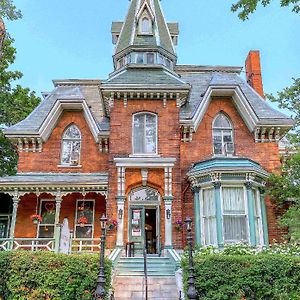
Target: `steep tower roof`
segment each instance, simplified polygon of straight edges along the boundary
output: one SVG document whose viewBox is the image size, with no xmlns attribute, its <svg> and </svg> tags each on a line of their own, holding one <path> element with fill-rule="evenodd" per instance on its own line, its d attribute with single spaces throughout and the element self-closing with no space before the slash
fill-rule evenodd
<svg viewBox="0 0 300 300">
<path fill-rule="evenodd" d="M 113 22 L 112 29 L 113 41 L 116 45 L 114 57 L 115 66 L 119 58 L 132 51 L 159 51 L 163 55 L 169 59 L 175 64 L 177 59 L 174 44 L 177 44 L 178 28 L 178 23 L 173 23 L 167 24 L 164 17 L 159 0 L 131 0 L 130 6 L 126 18 L 124 22 Z"/>
</svg>

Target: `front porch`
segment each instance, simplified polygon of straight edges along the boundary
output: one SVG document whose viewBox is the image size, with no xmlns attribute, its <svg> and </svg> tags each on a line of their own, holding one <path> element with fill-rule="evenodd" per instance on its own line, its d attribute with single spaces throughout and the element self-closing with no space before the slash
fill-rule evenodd
<svg viewBox="0 0 300 300">
<path fill-rule="evenodd" d="M 1 204 L 0 215 L 0 251 L 19 250 L 27 250 L 34 251 L 41 250 L 66 253 L 98 252 L 100 248 L 100 229 L 99 220 L 101 215 L 106 213 L 107 181 L 107 174 L 101 173 L 92 174 L 68 173 L 51 174 L 39 173 L 24 173 L 13 176 L 0 178 L 0 200 Z"/>
</svg>

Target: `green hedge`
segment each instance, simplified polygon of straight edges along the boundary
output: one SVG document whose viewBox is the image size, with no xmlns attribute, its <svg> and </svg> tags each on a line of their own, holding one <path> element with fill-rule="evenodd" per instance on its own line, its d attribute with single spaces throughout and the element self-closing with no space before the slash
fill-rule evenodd
<svg viewBox="0 0 300 300">
<path fill-rule="evenodd" d="M 48 252 L 13 251 L 9 252 L 0 252 L 0 299 L 11 300 L 25 299 L 28 300 L 61 300 L 80 299 L 84 300 L 93 299 L 97 277 L 99 270 L 99 256 L 87 254 L 83 255 L 69 255 L 55 254 Z M 110 290 L 112 263 L 106 259 L 105 264 L 106 290 Z"/>
<path fill-rule="evenodd" d="M 207 255 L 198 254 L 195 258 L 195 266 L 196 288 L 200 299 L 219 300 L 241 300 L 243 296 L 247 299 L 295 300 L 300 299 L 300 257 L 290 256 L 279 254 L 238 255 L 211 254 Z M 184 273 L 185 287 L 187 279 L 187 259 L 185 258 L 182 262 Z"/>
</svg>

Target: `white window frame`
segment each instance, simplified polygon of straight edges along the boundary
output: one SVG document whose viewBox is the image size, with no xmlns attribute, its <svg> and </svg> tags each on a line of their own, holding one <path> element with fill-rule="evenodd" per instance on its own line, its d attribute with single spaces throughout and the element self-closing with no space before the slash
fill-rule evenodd
<svg viewBox="0 0 300 300">
<path fill-rule="evenodd" d="M 62 135 L 61 141 L 61 145 L 60 166 L 73 167 L 80 167 L 81 156 L 82 142 L 82 135 L 81 131 L 77 125 L 73 123 L 69 125 L 65 128 L 65 129 Z M 64 141 L 78 141 L 80 142 L 79 155 L 77 164 L 67 163 L 63 162 L 63 155 Z M 80 139 L 76 139 L 64 138 L 64 136 L 66 132 L 71 126 L 75 126 L 78 130 L 80 134 Z"/>
<path fill-rule="evenodd" d="M 252 190 L 253 190 L 254 198 L 254 202 L 256 202 L 257 212 L 258 210 L 258 216 L 255 215 L 255 225 L 257 224 L 258 226 L 258 228 L 256 228 L 256 232 L 258 232 L 258 236 L 257 241 L 256 241 L 259 246 L 263 246 L 264 244 L 264 233 L 263 228 L 262 213 L 260 196 L 260 192 L 258 188 L 253 187 Z M 259 219 L 258 222 L 256 222 L 257 217 Z"/>
<path fill-rule="evenodd" d="M 139 34 L 144 35 L 152 35 L 153 32 L 152 27 L 152 22 L 151 18 L 150 18 L 146 15 L 142 15 L 144 16 L 141 16 L 139 24 Z M 148 31 L 143 31 L 143 21 L 146 20 L 148 21 Z"/>
<path fill-rule="evenodd" d="M 213 155 L 216 156 L 226 156 L 227 154 L 225 151 L 225 147 L 226 143 L 224 143 L 224 132 L 226 131 L 230 131 L 231 133 L 231 139 L 233 144 L 234 152 L 235 152 L 234 133 L 234 129 L 233 124 L 229 116 L 223 112 L 219 112 L 215 117 L 213 120 L 212 125 L 212 137 Z M 222 152 L 222 154 L 215 153 L 214 140 L 214 135 L 215 131 L 221 131 Z M 214 124 L 216 120 L 220 115 L 221 115 L 225 116 L 229 123 L 231 127 L 232 128 L 227 128 L 215 127 Z"/>
<path fill-rule="evenodd" d="M 154 113 L 145 111 L 147 112 L 142 112 L 134 113 L 132 116 L 132 156 L 157 156 L 158 154 L 158 115 Z M 135 152 L 134 145 L 135 138 L 134 133 L 134 122 L 135 116 L 141 115 L 145 115 L 145 118 L 147 114 L 150 115 L 155 116 L 156 126 L 156 137 L 155 141 L 156 147 L 155 152 L 151 153 L 141 152 L 143 153 Z M 144 140 L 145 138 L 145 130 L 144 132 Z M 145 143 L 145 139 L 143 142 Z"/>
<path fill-rule="evenodd" d="M 77 232 L 77 227 L 80 226 L 77 222 L 78 212 L 78 203 L 81 202 L 93 202 L 93 222 L 88 224 L 84 224 L 87 226 L 92 226 L 92 234 L 91 238 L 86 238 L 87 239 L 93 239 L 94 237 L 94 232 L 95 214 L 95 199 L 76 199 L 76 208 L 75 212 L 74 227 L 74 238 L 77 238 L 76 234 Z M 85 238 L 78 238 L 84 240 Z"/>
<path fill-rule="evenodd" d="M 39 237 L 40 229 L 40 227 L 45 227 L 45 226 L 49 227 L 53 227 L 53 237 L 48 237 L 50 238 L 54 238 L 55 228 L 56 224 L 55 223 L 51 224 L 47 223 L 42 223 L 38 222 L 37 231 L 36 236 Z M 56 211 L 56 203 L 55 199 L 41 199 L 39 205 L 39 215 L 42 216 L 42 207 L 43 202 L 54 202 L 54 211 Z"/>
<path fill-rule="evenodd" d="M 250 240 L 250 235 L 249 218 L 248 207 L 247 190 L 245 186 L 243 185 L 235 184 L 237 185 L 230 185 L 222 184 L 220 189 L 220 193 L 222 217 L 223 239 L 225 244 L 234 244 L 239 242 L 239 241 L 235 242 L 227 242 L 225 241 L 224 226 L 224 218 L 223 199 L 223 188 L 242 188 L 243 190 L 243 196 L 245 211 L 247 236 L 247 240 L 245 241 L 240 241 L 240 242 L 244 242 L 248 244 L 249 244 Z M 229 216 L 235 216 L 233 215 L 239 216 L 243 216 L 240 214 L 225 214 Z"/>
</svg>

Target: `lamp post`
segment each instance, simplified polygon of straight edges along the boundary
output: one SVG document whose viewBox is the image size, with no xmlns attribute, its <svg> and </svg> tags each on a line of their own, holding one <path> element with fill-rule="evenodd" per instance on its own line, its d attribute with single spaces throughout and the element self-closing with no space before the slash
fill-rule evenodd
<svg viewBox="0 0 300 300">
<path fill-rule="evenodd" d="M 104 257 L 105 245 L 106 231 L 106 227 L 107 219 L 104 213 L 100 219 L 101 231 L 101 242 L 100 261 L 100 269 L 97 281 L 97 285 L 95 293 L 95 299 L 98 300 L 104 300 L 105 298 L 105 283 L 104 264 Z"/>
<path fill-rule="evenodd" d="M 187 241 L 189 256 L 188 278 L 188 288 L 187 293 L 188 299 L 192 300 L 196 300 L 198 299 L 196 290 L 195 285 L 194 269 L 193 262 L 193 239 L 191 229 L 192 231 L 192 220 L 190 217 L 186 217 L 185 221 L 187 233 Z"/>
</svg>

